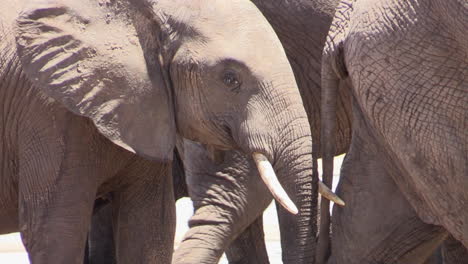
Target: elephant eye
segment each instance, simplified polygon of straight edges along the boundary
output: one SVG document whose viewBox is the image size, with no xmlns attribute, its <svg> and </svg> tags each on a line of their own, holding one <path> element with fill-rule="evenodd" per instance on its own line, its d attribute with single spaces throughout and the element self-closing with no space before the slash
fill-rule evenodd
<svg viewBox="0 0 468 264">
<path fill-rule="evenodd" d="M 228 72 L 226 72 L 223 77 L 223 83 L 228 87 L 229 87 L 232 92 L 238 93 L 240 90 L 241 83 L 239 79 L 235 73 L 230 71 Z"/>
</svg>

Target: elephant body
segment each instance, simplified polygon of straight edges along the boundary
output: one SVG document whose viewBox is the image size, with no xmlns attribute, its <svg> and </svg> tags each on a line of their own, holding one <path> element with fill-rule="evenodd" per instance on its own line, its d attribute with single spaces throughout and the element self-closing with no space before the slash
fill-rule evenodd
<svg viewBox="0 0 468 264">
<path fill-rule="evenodd" d="M 110 191 L 115 191 L 115 213 L 119 238 L 126 238 L 117 245 L 120 259 L 138 255 L 143 263 L 157 257 L 166 261 L 170 260 L 173 241 L 175 211 L 172 190 L 172 180 L 164 176 L 170 173 L 170 165 L 148 161 L 117 146 L 98 133 L 91 122 L 68 111 L 62 106 L 31 88 L 29 82 L 22 73 L 18 63 L 14 57 L 1 72 L 2 83 L 0 100 L 2 105 L 9 106 L 2 113 L 2 128 L 2 141 L 0 152 L 2 163 L 2 180 L 0 228 L 1 233 L 21 231 L 23 241 L 33 263 L 74 262 L 83 259 L 82 251 L 89 226 L 94 199 Z M 158 245 L 165 241 L 148 255 L 146 250 L 126 243 L 131 240 L 139 240 L 149 244 Z M 164 234 L 146 225 L 139 224 L 141 218 L 152 219 L 165 227 Z M 126 226 L 136 226 L 130 231 Z M 55 248 L 53 252 L 47 251 L 51 248 Z"/>
<path fill-rule="evenodd" d="M 75 114 L 67 109 L 59 100 L 55 100 L 39 89 L 25 72 L 16 48 L 14 21 L 18 15 L 22 2 L 11 3 L 7 2 L 2 14 L 0 33 L 1 37 L 0 50 L 0 103 L 3 107 L 0 113 L 2 126 L 0 150 L 2 190 L 0 200 L 0 233 L 21 231 L 23 241 L 33 263 L 80 263 L 83 258 L 86 235 L 89 228 L 94 199 L 114 190 L 115 199 L 114 216 L 119 258 L 122 262 L 135 261 L 146 262 L 157 258 L 165 262 L 170 262 L 173 244 L 175 212 L 171 178 L 165 176 L 170 174 L 170 163 L 151 162 L 117 146 L 100 133 L 89 119 Z M 156 219 L 159 225 L 165 226 L 164 232 L 140 223 L 141 218 Z M 142 241 L 142 243 L 155 245 L 154 249 L 136 247 L 129 241 Z M 126 227 L 130 225 L 136 227 L 130 230 Z"/>
<path fill-rule="evenodd" d="M 382 0 L 371 3 L 358 1 L 342 1 L 338 7 L 324 50 L 324 62 L 322 70 L 322 82 L 326 101 L 335 97 L 340 83 L 346 82 L 353 95 L 353 128 L 352 143 L 341 170 L 342 178 L 338 187 L 338 192 L 348 204 L 344 208 L 334 207 L 333 218 L 332 255 L 328 263 L 420 263 L 450 234 L 467 247 L 466 225 L 467 213 L 462 209 L 467 200 L 466 187 L 467 163 L 466 110 L 468 63 L 467 37 L 462 30 L 468 26 L 466 19 L 467 6 L 460 1 L 408 1 Z M 327 113 L 324 126 L 332 128 L 334 107 L 331 103 L 324 105 L 323 113 Z M 323 141 L 334 142 L 330 136 Z"/>
<path fill-rule="evenodd" d="M 148 161 L 115 145 L 98 132 L 90 120 L 76 115 L 68 110 L 60 103 L 34 88 L 24 71 L 16 51 L 12 29 L 2 19 L 0 57 L 2 61 L 0 71 L 0 102 L 2 106 L 1 115 L 0 150 L 2 191 L 0 197 L 0 233 L 21 232 L 23 241 L 33 263 L 79 263 L 83 258 L 85 241 L 95 198 L 113 190 L 116 197 L 115 208 L 117 236 L 120 242 L 117 246 L 120 258 L 124 261 L 131 256 L 141 256 L 140 261 L 145 262 L 157 257 L 167 262 L 171 258 L 172 240 L 174 229 L 175 210 L 172 195 L 172 180 L 164 176 L 171 172 L 168 164 Z M 139 224 L 139 218 L 158 219 L 159 224 L 166 226 L 164 233 L 159 232 L 154 228 Z M 139 240 L 149 244 L 160 245 L 155 249 L 147 250 L 127 243 L 132 240 Z M 128 224 L 136 227 L 130 231 L 126 228 Z"/>
</svg>

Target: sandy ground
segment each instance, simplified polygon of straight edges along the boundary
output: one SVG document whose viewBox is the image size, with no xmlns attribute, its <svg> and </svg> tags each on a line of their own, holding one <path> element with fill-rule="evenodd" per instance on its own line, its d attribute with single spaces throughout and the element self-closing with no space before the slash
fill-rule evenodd
<svg viewBox="0 0 468 264">
<path fill-rule="evenodd" d="M 268 252 L 271 264 L 281 264 L 281 255 L 280 238 L 277 218 L 276 213 L 275 205 L 273 202 L 264 213 L 263 220 L 264 224 L 265 238 Z M 14 234 L 0 235 L 0 264 L 29 264 L 28 258 L 18 233 L 12 233 Z M 187 221 L 193 213 L 193 208 L 191 202 L 188 198 L 178 200 L 177 205 L 177 219 L 176 242 L 176 246 L 180 241 L 184 233 L 188 230 Z M 335 158 L 335 178 L 334 182 L 335 188 L 337 181 L 337 177 L 344 155 Z M 220 264 L 228 264 L 224 257 L 220 262 Z M 321 171 L 321 164 L 319 159 L 319 171 Z"/>
</svg>

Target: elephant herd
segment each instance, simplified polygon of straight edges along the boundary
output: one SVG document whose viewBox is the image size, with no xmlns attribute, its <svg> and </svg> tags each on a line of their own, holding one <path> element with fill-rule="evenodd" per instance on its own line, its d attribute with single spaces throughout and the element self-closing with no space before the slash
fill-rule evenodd
<svg viewBox="0 0 468 264">
<path fill-rule="evenodd" d="M 19 231 L 32 263 L 175 263 L 217 263 L 225 251 L 230 263 L 269 263 L 263 238 L 262 213 L 273 199 L 277 200 L 283 263 L 349 264 L 468 264 L 468 135 L 467 131 L 468 79 L 468 3 L 464 0 L 87 0 L 1 0 L 0 21 L 0 234 Z M 175 200 L 188 195 L 196 208 L 185 237 L 174 252 Z M 344 152 L 345 156 L 336 195 L 332 191 L 333 157 Z M 317 160 L 323 157 L 323 183 L 318 179 Z M 330 200 L 336 204 L 330 214 Z"/>
</svg>

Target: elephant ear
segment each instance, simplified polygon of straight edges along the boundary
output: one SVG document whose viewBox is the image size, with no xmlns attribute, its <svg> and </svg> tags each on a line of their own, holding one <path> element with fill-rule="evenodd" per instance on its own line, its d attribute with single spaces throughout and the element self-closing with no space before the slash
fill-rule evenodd
<svg viewBox="0 0 468 264">
<path fill-rule="evenodd" d="M 24 71 L 35 87 L 62 104 L 71 112 L 90 118 L 101 133 L 116 144 L 132 152 L 160 161 L 172 160 L 175 137 L 175 124 L 172 100 L 164 67 L 158 63 L 158 50 L 144 53 L 142 45 L 157 48 L 158 44 L 156 40 L 152 40 L 150 34 L 157 36 L 157 32 L 146 32 L 143 40 L 137 31 L 132 13 L 114 6 L 83 1 L 68 0 L 59 2 L 46 1 L 24 11 L 17 19 L 17 47 Z M 147 54 L 157 54 L 148 59 Z"/>
</svg>

